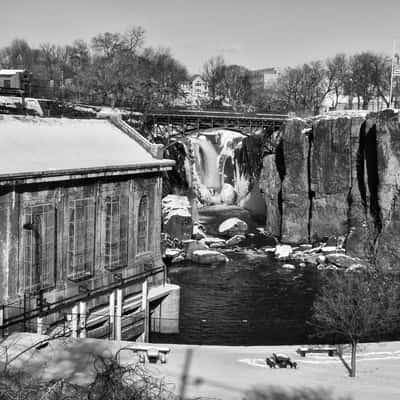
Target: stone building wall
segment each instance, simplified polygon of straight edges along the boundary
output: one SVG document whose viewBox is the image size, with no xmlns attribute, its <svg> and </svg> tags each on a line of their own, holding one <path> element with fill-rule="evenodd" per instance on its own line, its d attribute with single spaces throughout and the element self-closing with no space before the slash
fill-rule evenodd
<svg viewBox="0 0 400 400">
<path fill-rule="evenodd" d="M 135 297 L 141 296 L 142 284 L 146 278 L 151 286 L 162 284 L 165 278 L 160 246 L 162 177 L 157 174 L 149 175 L 134 175 L 118 178 L 104 178 L 42 183 L 1 188 L 0 197 L 0 277 L 1 303 L 9 306 L 3 307 L 3 317 L 4 321 L 24 319 L 13 327 L 20 330 L 30 326 L 36 331 L 36 317 L 40 316 L 46 329 L 50 331 L 58 325 L 65 324 L 65 319 L 80 302 L 85 301 L 85 316 L 104 314 L 107 319 L 111 292 L 121 288 L 123 301 L 134 305 L 126 308 L 127 316 L 140 302 L 140 298 L 136 302 Z M 29 253 L 29 224 L 36 217 L 41 225 L 44 216 L 36 211 L 44 205 L 44 210 L 52 210 L 51 223 L 54 228 L 54 240 L 49 239 L 51 232 L 40 232 L 35 240 L 49 240 L 49 245 L 40 244 L 42 261 L 46 256 L 50 266 L 54 260 L 54 270 L 46 271 L 46 286 L 27 287 L 29 280 L 25 275 L 32 266 L 27 259 L 36 255 Z M 84 236 L 85 243 L 93 243 L 93 254 L 88 254 L 89 265 L 86 273 L 71 271 L 71 215 L 81 218 L 83 224 L 88 223 L 93 225 L 93 229 L 85 232 L 89 235 L 93 232 L 93 237 Z M 121 265 L 106 264 L 107 256 L 106 238 L 105 221 L 113 213 L 105 210 L 111 199 L 124 198 L 115 209 L 120 208 L 120 214 L 113 234 L 121 233 L 126 243 L 126 252 L 122 253 L 122 245 L 120 243 Z M 141 223 L 139 205 L 145 195 L 147 199 L 147 230 L 145 234 L 146 244 L 140 244 L 139 224 Z M 93 210 L 93 219 L 88 214 L 78 216 L 79 210 L 72 214 L 71 205 L 83 199 L 91 204 L 86 210 Z M 110 241 L 109 246 L 116 246 L 116 241 Z M 125 322 L 127 333 L 129 322 Z M 87 257 L 86 250 L 81 257 Z M 75 241 L 73 246 L 80 246 Z M 41 279 L 44 280 L 42 268 Z M 131 318 L 132 323 L 138 322 Z M 78 258 L 80 253 L 76 252 Z"/>
</svg>

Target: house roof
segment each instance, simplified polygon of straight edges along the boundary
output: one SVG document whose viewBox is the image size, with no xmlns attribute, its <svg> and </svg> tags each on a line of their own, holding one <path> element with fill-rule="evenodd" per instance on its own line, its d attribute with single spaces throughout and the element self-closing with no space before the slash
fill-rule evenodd
<svg viewBox="0 0 400 400">
<path fill-rule="evenodd" d="M 151 144 L 136 131 L 125 123 L 118 119 L 110 120 L 52 118 L 0 115 L 0 146 L 2 153 L 0 160 L 0 180 L 7 180 L 33 178 L 57 177 L 65 176 L 61 179 L 72 179 L 64 177 L 70 175 L 81 177 L 89 175 L 116 173 L 121 172 L 128 173 L 133 171 L 138 172 L 168 169 L 174 165 L 173 161 L 160 159 L 160 145 Z"/>
<path fill-rule="evenodd" d="M 23 69 L 0 69 L 0 75 L 10 75 L 8 76 L 15 75 L 17 73 L 22 73 L 26 71 Z"/>
</svg>

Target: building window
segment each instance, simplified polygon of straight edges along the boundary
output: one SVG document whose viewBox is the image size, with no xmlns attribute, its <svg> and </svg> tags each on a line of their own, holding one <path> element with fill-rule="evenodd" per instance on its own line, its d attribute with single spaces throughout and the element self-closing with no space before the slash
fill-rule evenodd
<svg viewBox="0 0 400 400">
<path fill-rule="evenodd" d="M 148 221 L 149 207 L 148 196 L 144 195 L 141 199 L 139 204 L 138 215 L 138 221 L 137 244 L 137 253 L 139 254 L 148 251 Z"/>
<path fill-rule="evenodd" d="M 11 88 L 11 80 L 4 80 L 3 83 L 3 87 L 6 88 Z"/>
<path fill-rule="evenodd" d="M 104 231 L 103 254 L 103 264 L 106 269 L 113 269 L 125 266 L 127 265 L 128 241 L 128 219 L 129 211 L 128 196 L 107 196 L 104 200 L 103 204 L 104 210 Z"/>
<path fill-rule="evenodd" d="M 95 224 L 95 203 L 92 197 L 87 199 L 73 200 L 69 202 L 69 221 L 68 244 L 68 278 L 72 280 L 77 280 L 84 279 L 92 275 L 93 271 L 94 261 Z"/>
<path fill-rule="evenodd" d="M 41 289 L 45 289 L 54 286 L 55 269 L 56 223 L 56 215 L 54 206 L 50 204 L 44 205 L 37 205 L 24 208 L 23 213 L 22 239 L 23 247 L 23 277 L 21 281 L 24 291 L 35 291 Z"/>
</svg>

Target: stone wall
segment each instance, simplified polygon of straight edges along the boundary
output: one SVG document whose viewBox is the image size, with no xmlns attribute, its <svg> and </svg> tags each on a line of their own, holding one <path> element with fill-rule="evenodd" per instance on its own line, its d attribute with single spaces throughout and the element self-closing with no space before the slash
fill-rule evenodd
<svg viewBox="0 0 400 400">
<path fill-rule="evenodd" d="M 399 114 L 391 109 L 380 113 L 326 116 L 311 120 L 293 119 L 289 120 L 281 133 L 281 141 L 272 154 L 265 155 L 261 174 L 260 187 L 264 195 L 267 211 L 266 230 L 287 243 L 316 242 L 335 237 L 344 237 L 348 254 L 370 260 L 385 268 L 400 266 L 400 129 Z"/>
</svg>

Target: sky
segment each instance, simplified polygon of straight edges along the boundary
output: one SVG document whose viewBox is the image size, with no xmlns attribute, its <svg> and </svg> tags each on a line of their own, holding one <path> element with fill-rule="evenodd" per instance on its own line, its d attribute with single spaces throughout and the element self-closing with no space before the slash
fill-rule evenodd
<svg viewBox="0 0 400 400">
<path fill-rule="evenodd" d="M 309 61 L 326 58 L 341 52 L 351 54 L 366 50 L 392 54 L 393 40 L 397 39 L 400 46 L 400 0 L 244 0 L 40 0 L 1 0 L 0 47 L 6 46 L 15 38 L 25 38 L 32 47 L 37 47 L 40 43 L 49 42 L 63 45 L 71 43 L 76 39 L 89 40 L 100 32 L 123 32 L 131 26 L 141 26 L 146 30 L 146 46 L 169 48 L 174 56 L 187 67 L 190 73 L 200 73 L 206 60 L 217 55 L 222 55 L 228 64 L 239 64 L 251 69 L 293 66 Z"/>
</svg>

